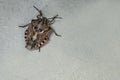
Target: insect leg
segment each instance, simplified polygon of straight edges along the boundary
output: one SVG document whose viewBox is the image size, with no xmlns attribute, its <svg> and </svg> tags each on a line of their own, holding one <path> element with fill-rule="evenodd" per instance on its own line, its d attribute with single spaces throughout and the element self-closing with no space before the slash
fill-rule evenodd
<svg viewBox="0 0 120 80">
<path fill-rule="evenodd" d="M 22 26 L 18 26 L 23 28 L 26 27 L 30 24 L 30 23 Z"/>
<path fill-rule="evenodd" d="M 54 32 L 55 35 L 61 37 L 61 35 L 60 35 L 51 27 L 49 28 L 53 31 L 51 32 Z"/>
</svg>

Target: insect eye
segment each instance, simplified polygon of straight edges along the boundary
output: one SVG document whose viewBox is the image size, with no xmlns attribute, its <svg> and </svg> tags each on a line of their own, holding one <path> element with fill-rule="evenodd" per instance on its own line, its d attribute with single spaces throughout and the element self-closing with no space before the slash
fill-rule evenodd
<svg viewBox="0 0 120 80">
<path fill-rule="evenodd" d="M 34 29 L 37 29 L 39 27 L 35 26 Z"/>
<path fill-rule="evenodd" d="M 42 32 L 42 29 L 39 29 L 39 32 Z"/>
</svg>

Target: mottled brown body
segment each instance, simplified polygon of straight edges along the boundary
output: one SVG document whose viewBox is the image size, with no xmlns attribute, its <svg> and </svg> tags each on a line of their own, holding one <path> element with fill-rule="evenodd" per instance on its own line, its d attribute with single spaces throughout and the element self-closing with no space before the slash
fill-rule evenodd
<svg viewBox="0 0 120 80">
<path fill-rule="evenodd" d="M 56 18 L 62 18 L 57 16 L 59 15 L 57 15 L 51 18 L 47 18 L 43 16 L 42 11 L 40 10 L 34 6 L 34 7 L 39 13 L 39 15 L 37 15 L 37 19 L 34 19 L 30 21 L 32 22 L 24 26 L 19 26 L 22 27 L 27 27 L 26 31 L 25 32 L 25 36 L 26 46 L 25 47 L 31 50 L 35 49 L 39 49 L 40 52 L 40 48 L 46 44 L 47 44 L 49 40 L 49 36 L 50 37 L 52 33 L 55 33 L 56 36 L 61 36 L 56 33 L 56 32 L 51 26 L 55 21 Z"/>
</svg>

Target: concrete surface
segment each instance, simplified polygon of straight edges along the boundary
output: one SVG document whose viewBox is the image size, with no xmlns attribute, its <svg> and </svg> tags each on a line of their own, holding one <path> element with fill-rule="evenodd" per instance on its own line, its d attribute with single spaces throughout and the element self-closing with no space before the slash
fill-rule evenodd
<svg viewBox="0 0 120 80">
<path fill-rule="evenodd" d="M 120 80 L 120 0 L 0 0 L 0 57 L 0 80 Z M 30 51 L 24 48 L 25 44 L 24 39 L 24 29 L 18 27 L 19 25 L 23 25 L 31 21 L 32 18 L 35 18 L 38 13 L 33 7 L 34 5 L 41 9 L 46 16 L 49 17 L 59 14 L 64 19 L 60 20 L 57 20 L 53 26 L 58 33 L 62 35 L 62 37 L 56 37 L 53 33 L 50 43 L 42 48 L 41 52 L 35 51 Z"/>
</svg>

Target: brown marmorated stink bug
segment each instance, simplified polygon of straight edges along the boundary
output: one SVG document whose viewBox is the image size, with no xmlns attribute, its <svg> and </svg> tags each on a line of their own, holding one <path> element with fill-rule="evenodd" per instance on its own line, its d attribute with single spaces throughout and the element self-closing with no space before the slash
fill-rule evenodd
<svg viewBox="0 0 120 80">
<path fill-rule="evenodd" d="M 57 15 L 51 18 L 47 18 L 44 16 L 43 15 L 42 11 L 37 8 L 38 7 L 32 6 L 40 13 L 37 15 L 37 19 L 32 19 L 30 24 L 29 22 L 28 24 L 23 26 L 18 26 L 24 28 L 24 27 L 28 27 L 27 28 L 25 32 L 25 38 L 26 46 L 25 47 L 30 50 L 32 50 L 39 49 L 40 52 L 40 49 L 40 48 L 46 44 L 47 44 L 52 33 L 55 33 L 56 36 L 62 36 L 56 33 L 56 32 L 51 26 L 55 21 L 55 19 L 59 18 L 60 19 L 62 18 L 57 16 L 59 15 Z"/>
</svg>

